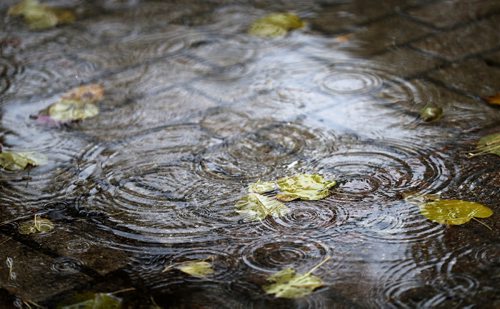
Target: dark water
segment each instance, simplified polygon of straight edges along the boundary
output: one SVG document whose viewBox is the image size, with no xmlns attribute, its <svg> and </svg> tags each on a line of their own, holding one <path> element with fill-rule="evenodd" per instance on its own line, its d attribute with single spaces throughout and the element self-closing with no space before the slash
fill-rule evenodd
<svg viewBox="0 0 500 309">
<path fill-rule="evenodd" d="M 421 215 L 417 206 L 403 199 L 407 194 L 439 194 L 443 197 L 476 201 L 500 211 L 498 196 L 500 181 L 500 160 L 494 156 L 467 158 L 477 138 L 499 130 L 500 111 L 483 103 L 476 94 L 437 83 L 422 72 L 440 67 L 421 68 L 412 57 L 396 63 L 382 56 L 406 48 L 407 42 L 434 35 L 438 30 L 418 24 L 395 31 L 392 22 L 408 22 L 405 13 L 434 1 L 231 1 L 136 1 L 56 1 L 52 3 L 77 8 L 77 23 L 41 32 L 29 32 L 20 20 L 4 17 L 1 28 L 0 89 L 0 143 L 9 149 L 37 151 L 46 155 L 50 163 L 24 172 L 0 171 L 0 196 L 1 290 L 7 300 L 15 296 L 50 306 L 80 291 L 110 292 L 135 286 L 136 291 L 122 294 L 131 307 L 146 306 L 152 299 L 161 306 L 192 308 L 298 307 L 303 308 L 466 308 L 500 305 L 500 244 L 496 215 L 484 220 L 494 231 L 476 223 L 449 227 L 430 222 Z M 289 202 L 290 213 L 282 217 L 269 217 L 261 222 L 249 222 L 235 212 L 234 205 L 252 181 L 273 179 L 302 172 L 322 174 L 339 182 L 329 198 L 315 202 Z M 73 87 L 90 82 L 102 83 L 106 92 L 97 117 L 62 127 L 44 126 L 29 118 Z M 292 301 L 266 296 L 261 287 L 268 275 L 289 266 L 305 272 L 328 256 L 333 257 L 316 272 L 326 284 L 307 298 Z M 246 35 L 246 29 L 255 19 L 271 12 L 292 10 L 309 23 L 307 28 L 279 39 L 265 40 Z M 197 279 L 178 272 L 161 272 L 168 264 L 212 257 L 216 274 L 206 279 Z M 55 222 L 56 228 L 46 235 L 19 236 L 17 224 L 39 213 Z M 418 111 L 429 103 L 444 108 L 444 118 L 427 124 L 418 118 Z M 9 280 L 3 263 L 7 257 L 13 257 L 17 279 Z M 12 1 L 0 3 L 2 17 Z M 351 32 L 347 40 L 337 37 Z"/>
</svg>

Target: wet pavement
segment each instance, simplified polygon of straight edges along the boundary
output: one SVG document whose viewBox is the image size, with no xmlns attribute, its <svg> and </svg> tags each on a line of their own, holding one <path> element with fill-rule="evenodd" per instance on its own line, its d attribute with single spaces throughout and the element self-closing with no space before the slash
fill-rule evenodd
<svg viewBox="0 0 500 309">
<path fill-rule="evenodd" d="M 47 155 L 48 164 L 20 172 L 0 170 L 0 308 L 31 306 L 55 307 L 82 292 L 108 292 L 136 288 L 120 294 L 126 307 L 140 308 L 244 308 L 500 308 L 500 227 L 499 220 L 500 157 L 492 155 L 467 157 L 480 137 L 500 131 L 500 108 L 487 104 L 482 98 L 500 93 L 500 1 L 490 0 L 424 1 L 420 0 L 214 1 L 60 1 L 46 2 L 75 9 L 77 22 L 42 31 L 30 31 L 19 18 L 7 17 L 6 13 L 13 0 L 0 3 L 0 143 L 7 149 L 35 151 Z M 270 180 L 303 172 L 319 173 L 340 183 L 326 200 L 289 202 L 290 213 L 281 217 L 268 217 L 260 222 L 249 221 L 234 210 L 237 202 L 255 180 Z M 106 89 L 99 116 L 59 127 L 43 125 L 30 117 L 53 103 L 72 87 L 100 82 Z M 403 198 L 411 194 L 440 194 L 441 198 L 470 200 L 489 206 L 496 214 L 484 220 L 493 230 L 475 222 L 449 227 L 429 221 L 420 214 L 418 206 Z M 296 300 L 279 299 L 265 294 L 261 287 L 268 275 L 287 267 L 306 271 L 327 257 L 332 258 L 315 272 L 326 284 L 307 297 Z M 305 29 L 293 31 L 283 38 L 265 39 L 250 36 L 246 31 L 253 21 L 272 12 L 296 12 L 307 24 Z M 185 261 L 210 258 L 216 273 L 202 280 L 177 271 L 162 272 L 166 266 Z M 20 235 L 17 226 L 37 214 L 54 222 L 56 229 L 46 234 Z M 443 107 L 443 117 L 431 123 L 419 119 L 419 111 L 427 105 Z"/>
</svg>

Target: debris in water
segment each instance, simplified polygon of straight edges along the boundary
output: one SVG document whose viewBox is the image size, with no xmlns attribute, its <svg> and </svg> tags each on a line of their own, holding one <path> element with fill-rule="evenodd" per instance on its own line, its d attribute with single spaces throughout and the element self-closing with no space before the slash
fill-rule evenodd
<svg viewBox="0 0 500 309">
<path fill-rule="evenodd" d="M 248 33 L 254 36 L 269 38 L 276 37 L 281 37 L 286 35 L 289 31 L 297 29 L 304 27 L 304 22 L 297 15 L 290 13 L 274 13 L 261 18 L 256 20 L 249 28 Z"/>
<path fill-rule="evenodd" d="M 274 294 L 276 297 L 294 299 L 303 297 L 309 295 L 317 288 L 323 286 L 323 282 L 322 279 L 311 274 L 331 258 L 327 257 L 317 265 L 307 272 L 303 274 L 296 274 L 295 270 L 291 268 L 284 269 L 268 277 L 266 280 L 272 283 L 263 287 L 264 291 L 268 294 Z"/>
<path fill-rule="evenodd" d="M 490 208 L 478 203 L 460 200 L 435 200 L 437 201 L 428 202 L 421 205 L 420 210 L 423 215 L 430 220 L 441 224 L 454 225 L 460 225 L 468 222 L 473 219 L 491 229 L 491 228 L 484 223 L 474 218 L 486 218 L 491 216 L 493 212 Z"/>
<path fill-rule="evenodd" d="M 58 25 L 73 23 L 76 19 L 75 15 L 71 10 L 55 8 L 41 4 L 36 0 L 24 0 L 8 9 L 8 15 L 13 16 L 22 16 L 30 29 L 35 30 L 40 30 L 52 28 Z"/>
</svg>

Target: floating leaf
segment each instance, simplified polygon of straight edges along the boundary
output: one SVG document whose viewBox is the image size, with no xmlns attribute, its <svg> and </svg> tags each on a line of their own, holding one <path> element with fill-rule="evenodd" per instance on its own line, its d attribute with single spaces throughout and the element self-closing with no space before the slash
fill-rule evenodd
<svg viewBox="0 0 500 309">
<path fill-rule="evenodd" d="M 284 201 L 290 201 L 298 199 L 307 200 L 319 200 L 325 198 L 330 195 L 329 189 L 336 185 L 336 181 L 326 181 L 321 175 L 315 174 L 311 175 L 307 174 L 299 174 L 294 176 L 282 178 L 277 181 L 278 186 L 281 191 L 281 193 L 277 195 L 277 199 Z"/>
<path fill-rule="evenodd" d="M 288 268 L 280 271 L 268 277 L 267 280 L 270 284 L 263 287 L 264 291 L 268 294 L 273 294 L 277 297 L 293 299 L 300 298 L 309 295 L 317 288 L 323 285 L 322 279 L 311 274 L 314 271 L 331 258 L 329 256 L 305 274 L 296 274 L 295 269 Z"/>
<path fill-rule="evenodd" d="M 206 277 L 206 276 L 214 273 L 212 266 L 209 262 L 203 261 L 197 260 L 199 261 L 191 261 L 183 263 L 175 267 L 177 268 L 177 269 L 194 277 L 202 278 Z"/>
<path fill-rule="evenodd" d="M 45 233 L 49 232 L 54 229 L 54 225 L 50 220 L 38 217 L 40 216 L 36 214 L 33 221 L 28 221 L 21 223 L 18 229 L 19 233 L 25 235 L 27 235 L 37 233 Z"/>
<path fill-rule="evenodd" d="M 32 152 L 0 152 L 0 166 L 7 170 L 14 171 L 24 170 L 29 166 L 37 166 L 45 164 L 47 160 L 45 156 Z"/>
<path fill-rule="evenodd" d="M 478 141 L 477 146 L 475 152 L 470 154 L 471 157 L 475 156 L 489 153 L 490 154 L 494 154 L 500 156 L 500 133 L 494 133 L 496 134 L 491 134 L 483 137 Z"/>
<path fill-rule="evenodd" d="M 420 112 L 420 118 L 427 122 L 433 121 L 438 119 L 441 118 L 442 114 L 443 114 L 443 110 L 441 107 L 431 106 L 425 106 Z"/>
<path fill-rule="evenodd" d="M 261 220 L 265 219 L 269 215 L 274 215 L 281 216 L 287 213 L 288 209 L 285 205 L 278 201 L 272 198 L 267 197 L 260 194 L 255 193 L 251 193 L 239 200 L 236 204 L 237 212 L 241 214 L 247 215 L 253 220 Z"/>
<path fill-rule="evenodd" d="M 478 203 L 460 200 L 438 200 L 426 203 L 420 206 L 420 210 L 423 215 L 430 220 L 443 224 L 460 225 L 468 222 L 474 218 L 486 218 L 491 216 L 493 212 L 490 208 Z"/>
<path fill-rule="evenodd" d="M 51 105 L 48 109 L 48 113 L 50 117 L 58 121 L 64 122 L 65 121 L 83 120 L 84 119 L 93 117 L 98 115 L 99 111 L 98 107 L 94 103 L 85 101 L 69 100 L 64 99 Z"/>
<path fill-rule="evenodd" d="M 71 100 L 83 101 L 87 102 L 96 103 L 102 100 L 104 96 L 104 89 L 102 85 L 98 84 L 88 84 L 90 85 L 85 85 L 77 87 L 63 94 L 62 99 Z"/>
<path fill-rule="evenodd" d="M 73 12 L 69 10 L 54 8 L 41 4 L 36 0 L 23 0 L 22 2 L 9 8 L 8 15 L 15 16 L 23 16 L 30 29 L 37 30 L 52 28 L 59 24 L 65 24 L 74 22 L 75 16 Z"/>
<path fill-rule="evenodd" d="M 116 309 L 121 308 L 122 299 L 119 298 L 111 294 L 107 293 L 96 293 L 92 299 L 88 299 L 84 301 L 74 304 L 60 307 L 63 309 Z"/>
<path fill-rule="evenodd" d="M 276 189 L 276 183 L 274 182 L 263 182 L 259 180 L 255 183 L 250 184 L 249 187 L 249 192 L 256 193 L 261 193 L 259 194 L 270 192 Z"/>
<path fill-rule="evenodd" d="M 492 105 L 500 105 L 500 93 L 495 94 L 497 95 L 487 97 L 483 99 L 487 100 L 486 101 L 486 102 Z"/>
<path fill-rule="evenodd" d="M 297 15 L 290 13 L 273 13 L 275 14 L 270 14 L 262 18 L 256 20 L 250 27 L 248 31 L 251 35 L 262 37 L 280 37 L 285 35 L 288 31 L 304 27 L 304 23 Z"/>
</svg>

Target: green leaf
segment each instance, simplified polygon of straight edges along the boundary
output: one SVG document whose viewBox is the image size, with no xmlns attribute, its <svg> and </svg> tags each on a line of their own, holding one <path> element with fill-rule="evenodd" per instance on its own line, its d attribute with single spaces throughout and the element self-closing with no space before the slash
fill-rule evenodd
<svg viewBox="0 0 500 309">
<path fill-rule="evenodd" d="M 269 215 L 274 215 L 281 216 L 287 213 L 288 209 L 285 205 L 278 201 L 272 198 L 267 197 L 260 194 L 255 193 L 251 193 L 246 196 L 240 199 L 236 204 L 237 212 L 249 216 L 253 220 L 261 220 L 265 219 Z"/>
<path fill-rule="evenodd" d="M 8 15 L 15 16 L 23 16 L 30 29 L 37 30 L 52 28 L 59 24 L 73 23 L 75 19 L 73 11 L 54 8 L 41 4 L 35 0 L 23 0 L 22 2 L 9 8 Z"/>
<path fill-rule="evenodd" d="M 73 100 L 68 100 L 64 99 L 53 104 L 49 107 L 48 112 L 49 116 L 54 119 L 62 122 L 67 121 L 81 120 L 93 117 L 98 115 L 99 111 L 98 107 L 94 103 L 90 102 Z"/>
<path fill-rule="evenodd" d="M 28 221 L 24 222 L 19 225 L 18 230 L 20 234 L 27 235 L 37 233 L 41 233 L 41 234 L 49 232 L 53 230 L 54 229 L 54 225 L 50 220 L 38 217 L 40 216 L 36 214 L 33 221 Z"/>
<path fill-rule="evenodd" d="M 433 121 L 438 119 L 441 118 L 442 114 L 443 114 L 443 110 L 441 107 L 431 106 L 425 106 L 420 112 L 420 118 L 427 122 Z"/>
<path fill-rule="evenodd" d="M 32 152 L 0 152 L 0 164 L 4 169 L 12 171 L 16 171 L 23 170 L 30 166 L 37 166 L 41 165 L 46 164 L 47 158 L 43 155 Z"/>
<path fill-rule="evenodd" d="M 500 133 L 495 133 L 483 137 L 478 141 L 477 146 L 475 152 L 471 153 L 470 156 L 475 156 L 485 154 L 494 154 L 500 156 Z"/>
<path fill-rule="evenodd" d="M 261 18 L 256 20 L 249 28 L 248 33 L 255 36 L 264 37 L 280 37 L 286 35 L 288 31 L 304 27 L 304 23 L 297 15 L 290 13 L 274 13 Z"/>
<path fill-rule="evenodd" d="M 183 263 L 175 267 L 177 268 L 177 269 L 194 277 L 202 278 L 206 277 L 206 276 L 214 273 L 212 266 L 209 262 L 197 260 L 198 261 L 191 261 Z"/>
<path fill-rule="evenodd" d="M 63 309 L 117 309 L 121 307 L 122 300 L 119 298 L 107 293 L 94 293 L 94 298 L 90 299 L 74 304 L 60 307 Z"/>
<path fill-rule="evenodd" d="M 329 189 L 336 185 L 336 181 L 326 181 L 321 175 L 315 174 L 310 175 L 308 174 L 299 174 L 294 176 L 282 178 L 277 181 L 277 183 L 281 193 L 277 195 L 277 199 L 284 201 L 290 201 L 298 199 L 307 200 L 319 200 L 328 197 L 330 194 Z"/>
<path fill-rule="evenodd" d="M 478 203 L 460 200 L 437 200 L 431 202 L 425 203 L 420 206 L 420 210 L 423 215 L 430 220 L 443 224 L 456 225 L 460 225 L 468 222 L 474 218 L 486 218 L 491 216 L 493 212 L 490 208 Z"/>
<path fill-rule="evenodd" d="M 323 282 L 322 279 L 311 274 L 313 272 L 331 258 L 327 257 L 317 265 L 306 273 L 297 275 L 295 269 L 288 268 L 280 271 L 268 277 L 266 281 L 271 282 L 271 284 L 263 286 L 264 291 L 268 294 L 273 294 L 277 297 L 293 299 L 300 298 L 309 295 L 317 288 L 323 286 Z"/>
<path fill-rule="evenodd" d="M 261 193 L 259 194 L 270 192 L 276 189 L 276 183 L 274 182 L 263 182 L 259 180 L 255 183 L 250 184 L 249 187 L 249 192 L 254 193 Z"/>
</svg>

